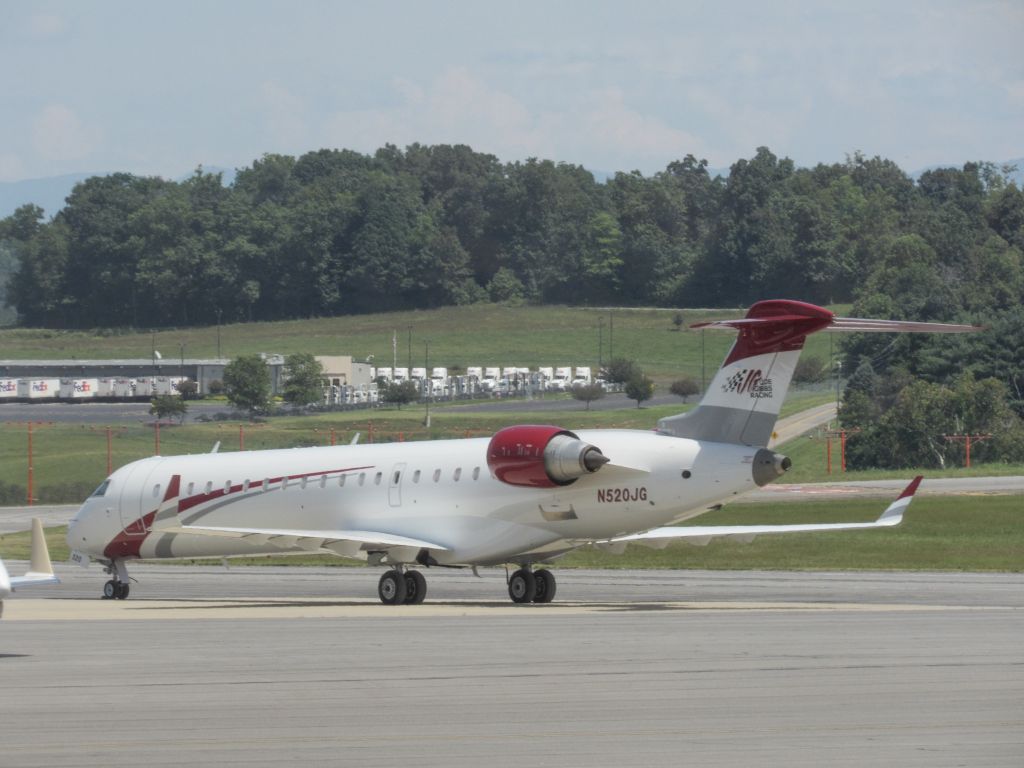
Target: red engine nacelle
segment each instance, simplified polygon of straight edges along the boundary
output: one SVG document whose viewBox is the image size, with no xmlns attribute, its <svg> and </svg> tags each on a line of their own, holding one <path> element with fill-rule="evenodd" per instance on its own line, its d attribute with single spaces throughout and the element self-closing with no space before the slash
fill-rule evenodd
<svg viewBox="0 0 1024 768">
<path fill-rule="evenodd" d="M 609 461 L 598 448 L 582 441 L 573 433 L 555 426 L 539 425 L 521 425 L 503 429 L 493 436 L 488 446 L 487 461 L 489 468 L 498 479 L 510 485 L 541 488 L 549 488 L 568 485 L 580 477 L 594 472 Z"/>
</svg>

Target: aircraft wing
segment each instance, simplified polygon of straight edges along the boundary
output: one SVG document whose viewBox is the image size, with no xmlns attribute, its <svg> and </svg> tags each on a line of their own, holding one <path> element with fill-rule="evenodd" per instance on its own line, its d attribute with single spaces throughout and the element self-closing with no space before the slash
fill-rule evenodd
<svg viewBox="0 0 1024 768">
<path fill-rule="evenodd" d="M 727 537 L 735 538 L 746 543 L 761 535 L 786 533 L 832 531 L 889 527 L 899 525 L 923 478 L 919 475 L 906 487 L 897 500 L 891 503 L 879 518 L 873 522 L 774 525 L 706 526 L 673 526 L 657 528 L 644 532 L 615 538 L 598 544 L 611 548 L 629 543 L 637 543 L 660 548 L 675 540 L 682 540 L 702 547 L 714 538 Z"/>
<path fill-rule="evenodd" d="M 16 589 L 28 586 L 36 586 L 50 584 L 59 584 L 61 580 L 54 574 L 48 574 L 29 571 L 25 575 L 18 577 L 9 577 L 9 582 L 12 587 Z"/>
<path fill-rule="evenodd" d="M 369 549 L 376 545 L 383 549 L 400 546 L 444 550 L 449 548 L 437 543 L 388 533 L 357 530 L 326 530 L 207 526 L 187 525 L 171 525 L 158 529 L 163 533 L 189 534 L 244 539 L 257 544 L 269 543 L 282 544 L 282 539 L 293 539 L 298 546 L 310 549 L 330 548 L 338 543 L 357 543 Z"/>
</svg>

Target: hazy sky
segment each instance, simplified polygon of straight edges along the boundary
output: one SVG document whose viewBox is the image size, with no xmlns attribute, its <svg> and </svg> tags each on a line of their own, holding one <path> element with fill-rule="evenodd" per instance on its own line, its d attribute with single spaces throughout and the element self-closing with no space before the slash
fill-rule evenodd
<svg viewBox="0 0 1024 768">
<path fill-rule="evenodd" d="M 1024 156 L 1024 2 L 857 0 L 853 2 L 582 2 L 490 2 L 334 2 L 249 0 L 61 2 L 0 0 L 0 180 L 8 181 L 78 172 L 116 171 L 181 176 L 197 166 L 243 167 L 266 152 L 297 154 L 324 146 L 370 152 L 385 143 L 465 143 L 509 161 L 534 156 L 577 163 L 602 171 L 638 169 L 649 175 L 690 152 L 721 168 L 765 145 L 802 165 L 840 161 L 855 149 L 893 159 L 906 170 L 978 159 L 1005 160 Z"/>
</svg>

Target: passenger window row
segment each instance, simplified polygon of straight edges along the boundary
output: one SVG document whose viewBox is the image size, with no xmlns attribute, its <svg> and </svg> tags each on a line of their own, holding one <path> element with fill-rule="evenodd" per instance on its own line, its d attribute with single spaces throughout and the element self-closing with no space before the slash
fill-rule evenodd
<svg viewBox="0 0 1024 768">
<path fill-rule="evenodd" d="M 325 473 L 317 479 L 308 477 L 296 478 L 284 478 L 281 482 L 281 491 L 297 485 L 302 489 L 307 488 L 311 482 L 322 488 L 327 488 L 328 477 Z M 259 487 L 264 491 L 269 491 L 271 483 L 270 478 L 264 478 L 261 483 L 246 479 L 241 486 L 242 493 L 247 492 L 252 488 Z M 366 485 L 367 473 L 362 472 L 354 476 L 359 487 Z M 456 482 L 461 481 L 463 469 L 457 466 L 452 473 L 452 479 Z M 372 478 L 373 485 L 379 486 L 383 478 L 383 472 L 376 472 Z M 412 473 L 412 482 L 417 484 L 421 481 L 422 471 L 418 469 Z M 435 469 L 432 474 L 432 481 L 438 483 L 442 476 L 442 469 Z M 196 483 L 190 481 L 187 485 L 186 495 L 191 496 L 195 493 Z M 337 477 L 338 487 L 345 487 L 348 475 L 342 474 Z M 473 481 L 478 481 L 480 476 L 480 466 L 473 468 L 471 475 Z M 213 490 L 213 481 L 206 481 L 203 493 L 209 495 Z M 396 471 L 393 477 L 393 484 L 397 485 L 401 480 L 401 471 Z M 231 492 L 232 484 L 229 479 L 224 485 L 223 490 L 225 494 Z M 155 484 L 153 490 L 153 497 L 159 497 L 161 485 Z M 102 495 L 101 491 L 105 491 L 105 485 L 93 495 Z"/>
</svg>

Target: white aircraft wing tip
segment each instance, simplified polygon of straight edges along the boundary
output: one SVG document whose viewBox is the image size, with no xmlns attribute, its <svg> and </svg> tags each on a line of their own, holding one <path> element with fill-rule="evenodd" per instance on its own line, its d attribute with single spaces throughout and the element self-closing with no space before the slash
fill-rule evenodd
<svg viewBox="0 0 1024 768">
<path fill-rule="evenodd" d="M 711 538 L 730 537 L 746 543 L 759 535 L 789 533 L 799 533 L 866 529 L 897 526 L 901 523 L 905 512 L 922 482 L 923 476 L 916 476 L 895 501 L 891 503 L 877 520 L 871 522 L 765 525 L 712 526 L 672 526 L 656 528 L 643 532 L 621 536 L 606 541 L 594 542 L 602 546 L 633 542 L 642 543 L 667 540 L 691 541 L 700 545 L 706 544 Z"/>
<path fill-rule="evenodd" d="M 891 526 L 898 525 L 902 520 L 904 514 L 914 497 L 923 479 L 923 475 L 918 475 L 909 483 L 896 500 L 889 505 L 876 522 L 877 525 L 886 525 Z"/>
</svg>

